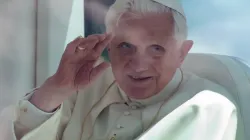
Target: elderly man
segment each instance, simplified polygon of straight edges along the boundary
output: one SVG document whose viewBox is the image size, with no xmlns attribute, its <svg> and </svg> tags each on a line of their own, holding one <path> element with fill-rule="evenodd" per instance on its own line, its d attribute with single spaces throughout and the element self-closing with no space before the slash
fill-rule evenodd
<svg viewBox="0 0 250 140">
<path fill-rule="evenodd" d="M 84 38 L 80 37 L 69 43 L 62 57 L 60 64 L 56 73 L 45 81 L 43 85 L 27 95 L 18 104 L 15 109 L 13 121 L 5 138 L 11 139 L 34 140 L 108 140 L 116 140 L 146 139 L 197 140 L 230 140 L 243 138 L 243 134 L 237 132 L 237 118 L 236 107 L 228 100 L 233 100 L 227 90 L 217 84 L 181 70 L 180 67 L 193 44 L 192 40 L 187 40 L 187 31 L 185 15 L 180 4 L 175 0 L 116 0 L 109 10 L 106 19 L 107 34 L 93 35 Z M 168 123 L 158 131 L 165 131 L 156 135 L 146 136 L 152 129 L 157 130 L 153 126 L 163 119 Z M 100 62 L 98 58 L 106 46 L 108 47 L 111 69 L 108 62 Z M 204 97 L 212 97 L 204 99 Z"/>
</svg>

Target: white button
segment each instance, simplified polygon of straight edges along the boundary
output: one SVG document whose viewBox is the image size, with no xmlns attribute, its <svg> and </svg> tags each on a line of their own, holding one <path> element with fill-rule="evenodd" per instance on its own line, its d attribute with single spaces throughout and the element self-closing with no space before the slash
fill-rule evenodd
<svg viewBox="0 0 250 140">
<path fill-rule="evenodd" d="M 137 106 L 134 105 L 130 107 L 134 110 L 137 109 Z"/>
<path fill-rule="evenodd" d="M 126 111 L 124 113 L 125 117 L 126 116 L 130 115 L 130 112 Z"/>
<path fill-rule="evenodd" d="M 117 129 L 124 128 L 119 124 L 117 124 Z"/>
<path fill-rule="evenodd" d="M 26 113 L 28 110 L 28 109 L 24 107 L 25 108 L 21 108 L 21 111 Z"/>
<path fill-rule="evenodd" d="M 109 139 L 112 140 L 116 140 L 116 134 L 115 134 Z"/>
</svg>

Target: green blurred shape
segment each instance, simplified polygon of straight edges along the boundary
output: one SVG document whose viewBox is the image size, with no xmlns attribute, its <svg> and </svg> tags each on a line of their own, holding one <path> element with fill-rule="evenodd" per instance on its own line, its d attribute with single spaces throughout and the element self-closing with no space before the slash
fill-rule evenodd
<svg viewBox="0 0 250 140">
<path fill-rule="evenodd" d="M 104 59 L 104 60 L 109 62 L 110 60 L 109 61 L 108 50 L 106 48 L 102 53 L 102 55 L 101 55 Z"/>
</svg>

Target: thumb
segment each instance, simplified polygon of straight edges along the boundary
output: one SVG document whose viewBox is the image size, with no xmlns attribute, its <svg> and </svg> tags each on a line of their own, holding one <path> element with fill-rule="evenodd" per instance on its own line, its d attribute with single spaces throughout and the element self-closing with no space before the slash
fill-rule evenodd
<svg viewBox="0 0 250 140">
<path fill-rule="evenodd" d="M 107 62 L 103 62 L 94 68 L 92 70 L 90 74 L 90 81 L 92 81 L 96 79 L 96 77 L 97 79 L 99 75 L 100 76 L 110 65 L 111 64 Z"/>
</svg>

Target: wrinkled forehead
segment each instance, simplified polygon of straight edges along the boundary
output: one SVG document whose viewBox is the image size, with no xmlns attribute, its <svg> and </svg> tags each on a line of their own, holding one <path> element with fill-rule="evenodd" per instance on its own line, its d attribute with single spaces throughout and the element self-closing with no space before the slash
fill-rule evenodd
<svg viewBox="0 0 250 140">
<path fill-rule="evenodd" d="M 148 13 L 142 14 L 134 12 L 125 12 L 120 18 L 116 25 L 115 30 L 115 35 L 118 36 L 129 37 L 134 36 L 138 37 L 139 35 L 143 37 L 150 38 L 155 40 L 159 40 L 168 38 L 173 37 L 174 31 L 174 21 L 173 17 L 171 13 Z"/>
</svg>

